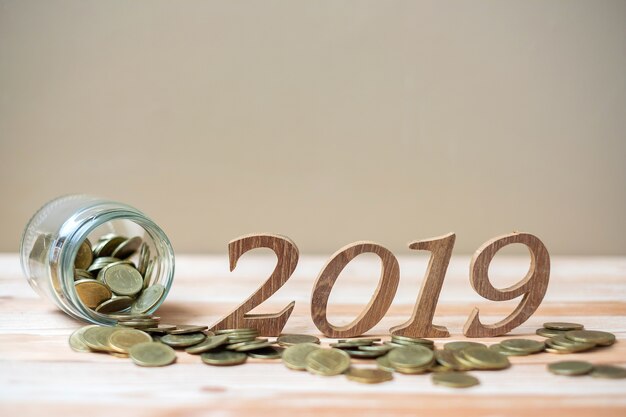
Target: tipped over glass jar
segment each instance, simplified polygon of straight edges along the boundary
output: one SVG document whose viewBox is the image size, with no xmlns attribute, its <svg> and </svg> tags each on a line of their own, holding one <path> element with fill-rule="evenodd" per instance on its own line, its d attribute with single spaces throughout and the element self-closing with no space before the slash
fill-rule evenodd
<svg viewBox="0 0 626 417">
<path fill-rule="evenodd" d="M 47 203 L 35 213 L 26 226 L 21 240 L 20 255 L 21 265 L 31 287 L 44 298 L 48 299 L 70 316 L 83 321 L 104 325 L 114 325 L 122 316 L 152 314 L 166 298 L 172 284 L 174 275 L 174 252 L 169 240 L 161 228 L 139 210 L 121 203 L 86 195 L 71 195 L 58 198 Z"/>
</svg>

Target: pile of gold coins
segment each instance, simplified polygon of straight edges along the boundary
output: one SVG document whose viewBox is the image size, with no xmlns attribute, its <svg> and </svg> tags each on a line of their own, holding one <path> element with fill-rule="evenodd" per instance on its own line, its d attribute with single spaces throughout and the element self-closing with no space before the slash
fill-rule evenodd
<svg viewBox="0 0 626 417">
<path fill-rule="evenodd" d="M 154 264 L 150 256 L 150 250 L 147 244 L 143 243 L 140 237 L 128 237 L 113 235 L 104 235 L 93 247 L 88 239 L 83 241 L 77 252 L 74 264 L 74 285 L 79 298 L 85 306 L 103 314 L 110 314 L 130 309 L 131 313 L 140 314 L 146 312 L 156 305 L 163 295 L 165 288 L 159 284 L 150 285 Z M 138 260 L 136 266 L 130 259 L 138 253 Z"/>
<path fill-rule="evenodd" d="M 612 333 L 587 330 L 575 323 L 547 323 L 536 332 L 551 337 L 545 342 L 527 339 L 506 339 L 490 346 L 472 341 L 456 341 L 445 343 L 442 349 L 436 349 L 432 340 L 394 335 L 387 341 L 377 338 L 340 339 L 326 347 L 321 346 L 319 338 L 311 335 L 285 334 L 272 341 L 259 336 L 256 329 L 232 329 L 209 331 L 206 325 L 162 325 L 159 318 L 150 315 L 130 313 L 111 315 L 118 320 L 118 326 L 112 327 L 91 325 L 80 328 L 70 336 L 70 347 L 79 352 L 106 352 L 119 357 L 129 357 L 136 365 L 150 367 L 168 365 L 176 361 L 175 348 L 199 356 L 202 362 L 215 366 L 229 366 L 244 364 L 249 357 L 259 359 L 281 359 L 286 368 L 326 376 L 343 375 L 350 380 L 365 383 L 379 383 L 392 380 L 394 372 L 409 375 L 430 373 L 434 384 L 458 388 L 470 387 L 479 384 L 479 380 L 466 371 L 502 370 L 512 366 L 507 356 L 523 356 L 542 352 L 563 353 L 561 349 L 552 350 L 549 340 L 563 337 L 567 342 L 558 339 L 551 344 L 569 348 L 568 354 L 589 350 L 570 346 L 578 344 L 595 348 L 608 346 L 616 341 Z M 589 375 L 602 378 L 626 378 L 626 369 L 608 365 L 594 365 L 578 361 L 566 361 L 549 364 L 548 371 L 562 375 Z M 353 359 L 371 360 L 375 367 L 364 368 L 354 365 Z M 542 330 L 561 332 L 550 335 Z"/>
</svg>

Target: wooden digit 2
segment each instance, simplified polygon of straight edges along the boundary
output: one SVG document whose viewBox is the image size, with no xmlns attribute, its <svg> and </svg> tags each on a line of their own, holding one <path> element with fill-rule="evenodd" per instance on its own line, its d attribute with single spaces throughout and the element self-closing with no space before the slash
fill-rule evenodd
<svg viewBox="0 0 626 417">
<path fill-rule="evenodd" d="M 411 318 L 403 324 L 395 326 L 390 329 L 390 334 L 411 337 L 448 337 L 449 333 L 446 327 L 432 324 L 434 314 L 454 245 L 456 236 L 453 232 L 442 236 L 410 243 L 408 248 L 416 250 L 429 250 L 431 254 L 425 275 Z"/>
<path fill-rule="evenodd" d="M 395 295 L 399 281 L 399 265 L 395 256 L 387 249 L 373 242 L 355 242 L 342 248 L 334 254 L 324 267 L 317 278 L 313 288 L 311 303 L 311 316 L 316 327 L 325 335 L 333 338 L 358 336 L 369 330 L 382 319 L 389 308 Z M 333 286 L 341 272 L 350 261 L 362 253 L 374 253 L 379 256 L 382 262 L 381 275 L 376 289 L 367 306 L 355 320 L 344 326 L 335 326 L 327 321 L 327 311 L 328 299 Z"/>
<path fill-rule="evenodd" d="M 228 248 L 229 252 L 230 270 L 234 270 L 240 257 L 250 250 L 257 248 L 268 248 L 274 251 L 277 257 L 277 263 L 275 269 L 267 280 L 246 300 L 227 316 L 214 325 L 211 329 L 214 330 L 234 328 L 256 328 L 261 336 L 278 336 L 284 327 L 295 305 L 294 301 L 290 302 L 287 306 L 278 313 L 270 314 L 246 314 L 276 292 L 290 278 L 296 267 L 299 257 L 299 250 L 293 241 L 287 237 L 270 234 L 252 234 L 230 241 Z"/>
<path fill-rule="evenodd" d="M 492 337 L 504 334 L 517 327 L 527 320 L 536 310 L 542 301 L 548 286 L 550 270 L 550 261 L 549 254 L 545 246 L 536 236 L 526 233 L 514 233 L 504 236 L 493 238 L 481 246 L 473 255 L 470 267 L 470 281 L 473 288 L 478 294 L 487 299 L 495 301 L 501 301 L 510 300 L 523 295 L 521 302 L 509 316 L 495 324 L 485 325 L 480 322 L 478 308 L 474 308 L 465 325 L 463 333 L 468 337 Z M 514 243 L 521 243 L 528 247 L 531 259 L 530 268 L 523 280 L 510 287 L 502 289 L 496 289 L 491 283 L 488 276 L 488 270 L 490 263 L 498 250 L 505 246 Z"/>
</svg>

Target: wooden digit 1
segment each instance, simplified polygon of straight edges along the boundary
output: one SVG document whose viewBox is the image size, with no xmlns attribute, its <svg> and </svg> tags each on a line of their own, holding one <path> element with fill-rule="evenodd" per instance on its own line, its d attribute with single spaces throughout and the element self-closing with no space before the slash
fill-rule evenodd
<svg viewBox="0 0 626 417">
<path fill-rule="evenodd" d="M 425 275 L 411 318 L 403 324 L 395 326 L 390 329 L 390 334 L 411 337 L 429 337 L 433 338 L 448 337 L 449 333 L 446 327 L 432 324 L 434 314 L 454 245 L 456 236 L 453 232 L 446 235 L 425 240 L 416 241 L 409 244 L 409 249 L 430 251 L 431 255 Z"/>
<path fill-rule="evenodd" d="M 473 255 L 470 267 L 470 281 L 473 288 L 478 294 L 487 299 L 495 301 L 503 301 L 510 300 L 523 295 L 521 302 L 509 316 L 495 324 L 487 325 L 481 323 L 478 308 L 474 308 L 465 325 L 463 333 L 468 337 L 492 337 L 504 334 L 519 326 L 524 322 L 536 311 L 544 296 L 548 286 L 550 270 L 550 261 L 549 254 L 544 244 L 536 236 L 526 233 L 514 233 L 504 236 L 493 238 L 481 246 Z M 503 247 L 515 243 L 520 243 L 528 247 L 531 259 L 530 268 L 523 280 L 509 288 L 497 289 L 491 283 L 488 276 L 489 265 L 497 252 Z"/>
<path fill-rule="evenodd" d="M 395 256 L 387 249 L 373 242 L 355 242 L 342 248 L 334 254 L 324 267 L 317 278 L 313 288 L 311 303 L 311 316 L 316 327 L 326 336 L 335 338 L 346 337 L 354 337 L 362 334 L 369 330 L 381 320 L 389 308 L 395 295 L 399 281 L 399 265 Z M 344 267 L 357 256 L 364 253 L 373 253 L 379 256 L 382 262 L 382 269 L 377 288 L 367 306 L 355 320 L 344 326 L 335 326 L 327 321 L 327 310 L 328 300 L 333 286 Z"/>
<path fill-rule="evenodd" d="M 277 257 L 276 267 L 268 279 L 246 300 L 227 316 L 214 325 L 211 330 L 235 328 L 256 328 L 261 336 L 279 336 L 293 310 L 295 302 L 291 302 L 278 313 L 270 314 L 246 314 L 267 299 L 283 286 L 295 270 L 299 257 L 299 250 L 293 241 L 287 237 L 270 234 L 252 234 L 230 241 L 228 247 L 229 251 L 230 271 L 234 270 L 240 257 L 250 250 L 257 248 L 268 248 L 274 251 Z"/>
</svg>

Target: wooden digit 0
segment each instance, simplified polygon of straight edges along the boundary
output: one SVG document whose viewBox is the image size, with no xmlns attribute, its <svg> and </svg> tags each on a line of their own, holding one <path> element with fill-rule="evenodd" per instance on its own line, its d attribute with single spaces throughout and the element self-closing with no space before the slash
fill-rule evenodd
<svg viewBox="0 0 626 417">
<path fill-rule="evenodd" d="M 311 316 L 316 327 L 326 336 L 335 338 L 344 337 L 354 337 L 362 334 L 369 330 L 381 320 L 389 308 L 395 295 L 399 281 L 399 265 L 395 256 L 387 249 L 375 243 L 362 241 L 350 244 L 342 248 L 334 254 L 324 267 L 317 278 L 313 288 L 311 303 Z M 339 275 L 346 265 L 357 256 L 364 253 L 373 253 L 379 256 L 382 262 L 381 275 L 376 289 L 367 306 L 355 320 L 344 326 L 335 326 L 327 321 L 327 306 L 331 290 Z"/>
<path fill-rule="evenodd" d="M 518 232 L 491 239 L 481 246 L 473 255 L 470 267 L 470 281 L 473 288 L 478 294 L 487 299 L 495 301 L 505 301 L 524 295 L 519 304 L 509 316 L 494 324 L 483 325 L 480 320 L 478 308 L 474 308 L 465 325 L 463 333 L 468 337 L 493 337 L 507 333 L 522 324 L 536 311 L 544 296 L 548 286 L 550 270 L 550 257 L 545 245 L 534 235 Z M 511 287 L 500 289 L 494 288 L 489 279 L 488 272 L 489 266 L 497 251 L 503 247 L 515 243 L 525 244 L 529 249 L 531 260 L 529 271 L 521 281 Z"/>
<path fill-rule="evenodd" d="M 214 325 L 211 330 L 235 328 L 256 328 L 261 336 L 279 336 L 293 310 L 295 302 L 291 302 L 278 313 L 270 314 L 249 314 L 247 313 L 267 299 L 285 284 L 295 270 L 299 257 L 299 250 L 293 241 L 287 237 L 271 234 L 252 234 L 230 241 L 228 247 L 231 272 L 235 269 L 238 260 L 244 253 L 256 248 L 268 248 L 274 251 L 277 257 L 276 267 L 270 276 L 252 295 L 227 316 Z"/>
<path fill-rule="evenodd" d="M 416 241 L 409 244 L 409 249 L 430 251 L 431 255 L 425 275 L 411 318 L 406 322 L 390 329 L 390 334 L 411 337 L 431 337 L 435 338 L 448 337 L 449 333 L 446 327 L 432 324 L 434 314 L 454 245 L 456 236 L 453 232 L 446 235 L 425 240 Z"/>
</svg>

